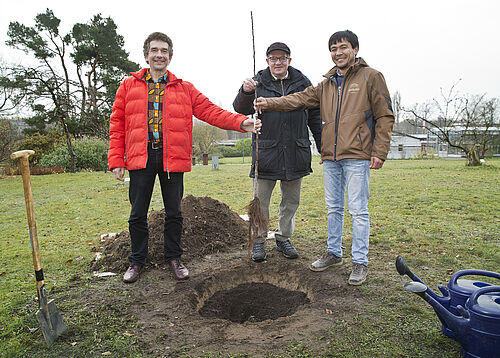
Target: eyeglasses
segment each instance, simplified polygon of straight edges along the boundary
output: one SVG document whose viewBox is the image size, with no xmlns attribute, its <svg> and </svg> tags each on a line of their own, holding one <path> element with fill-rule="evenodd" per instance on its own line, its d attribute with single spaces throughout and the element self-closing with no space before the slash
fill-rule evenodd
<svg viewBox="0 0 500 358">
<path fill-rule="evenodd" d="M 268 59 L 271 63 L 277 63 L 279 60 L 282 63 L 284 63 L 290 58 L 286 56 L 277 57 L 273 56 L 269 56 Z"/>
</svg>

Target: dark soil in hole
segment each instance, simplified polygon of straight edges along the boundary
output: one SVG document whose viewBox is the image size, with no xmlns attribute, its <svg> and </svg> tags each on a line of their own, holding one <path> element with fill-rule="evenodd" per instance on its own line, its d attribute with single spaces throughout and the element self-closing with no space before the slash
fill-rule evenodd
<svg viewBox="0 0 500 358">
<path fill-rule="evenodd" d="M 226 319 L 238 323 L 242 323 L 248 321 L 260 322 L 269 319 L 275 320 L 279 317 L 285 317 L 294 314 L 299 306 L 310 302 L 305 293 L 298 291 L 292 291 L 266 283 L 244 283 L 230 290 L 220 291 L 216 292 L 205 304 L 200 310 L 201 315 L 207 317 L 216 317 Z"/>
<path fill-rule="evenodd" d="M 182 199 L 181 205 L 184 219 L 183 224 L 182 243 L 184 251 L 183 260 L 187 262 L 193 259 L 216 253 L 227 252 L 233 249 L 242 249 L 245 245 L 248 235 L 248 223 L 241 218 L 237 213 L 233 211 L 224 203 L 209 197 L 196 197 L 189 195 Z M 130 252 L 130 239 L 128 231 L 122 231 L 113 239 L 107 239 L 103 244 L 103 257 L 98 261 L 93 263 L 92 270 L 106 269 L 112 271 L 123 271 L 128 265 L 128 256 Z M 148 262 L 154 266 L 160 266 L 165 265 L 163 249 L 163 236 L 165 212 L 163 208 L 159 211 L 152 210 L 148 219 L 149 235 L 149 251 Z"/>
</svg>

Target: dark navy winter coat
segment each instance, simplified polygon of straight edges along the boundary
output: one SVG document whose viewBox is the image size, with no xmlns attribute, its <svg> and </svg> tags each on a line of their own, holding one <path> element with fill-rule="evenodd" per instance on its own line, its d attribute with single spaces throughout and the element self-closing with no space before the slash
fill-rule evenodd
<svg viewBox="0 0 500 358">
<path fill-rule="evenodd" d="M 319 109 L 310 109 L 302 108 L 288 112 L 272 112 L 264 111 L 261 115 L 262 127 L 259 136 L 258 178 L 274 180 L 295 180 L 312 172 L 311 165 L 311 153 L 308 126 L 312 133 L 319 151 L 321 147 L 321 121 Z M 301 91 L 311 85 L 309 79 L 298 70 L 289 65 L 287 78 L 282 80 L 274 80 L 269 68 L 259 71 L 254 79 L 258 82 L 256 90 L 258 97 L 278 97 Z M 241 87 L 233 103 L 235 111 L 242 114 L 249 115 L 254 113 L 253 102 L 255 98 L 255 92 L 245 93 Z M 252 164 L 250 177 L 255 177 L 255 133 L 252 142 Z"/>
</svg>

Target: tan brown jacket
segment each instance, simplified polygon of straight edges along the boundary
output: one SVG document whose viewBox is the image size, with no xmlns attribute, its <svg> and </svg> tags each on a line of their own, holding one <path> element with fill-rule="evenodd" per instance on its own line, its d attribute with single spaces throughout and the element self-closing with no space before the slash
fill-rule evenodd
<svg viewBox="0 0 500 358">
<path fill-rule="evenodd" d="M 315 86 L 311 86 L 300 92 L 277 98 L 267 98 L 266 110 L 275 111 L 289 111 L 301 107 L 314 108 L 320 106 L 320 114 L 322 119 L 321 160 L 362 159 L 369 160 L 373 156 L 385 161 L 390 147 L 390 140 L 394 118 L 390 96 L 383 75 L 374 69 L 369 67 L 363 59 L 359 58 L 346 72 L 342 85 L 338 88 L 335 79 L 337 68 L 333 68 L 325 75 L 326 79 Z"/>
</svg>

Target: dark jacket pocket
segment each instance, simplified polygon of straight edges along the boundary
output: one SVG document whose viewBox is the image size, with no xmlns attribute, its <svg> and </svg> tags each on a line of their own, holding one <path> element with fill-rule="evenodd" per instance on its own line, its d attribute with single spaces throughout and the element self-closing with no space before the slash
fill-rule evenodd
<svg viewBox="0 0 500 358">
<path fill-rule="evenodd" d="M 278 140 L 259 140 L 258 146 L 258 166 L 259 174 L 264 174 L 272 172 L 280 171 L 280 149 L 278 146 Z M 255 154 L 255 147 L 254 149 L 254 156 Z"/>
<path fill-rule="evenodd" d="M 302 171 L 310 171 L 311 169 L 310 162 L 311 164 L 311 151 L 310 147 L 311 143 L 307 137 L 302 139 L 296 139 L 295 162 L 295 170 L 299 172 Z"/>
</svg>

